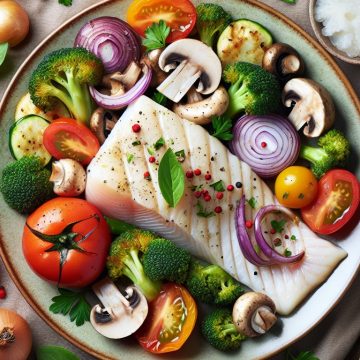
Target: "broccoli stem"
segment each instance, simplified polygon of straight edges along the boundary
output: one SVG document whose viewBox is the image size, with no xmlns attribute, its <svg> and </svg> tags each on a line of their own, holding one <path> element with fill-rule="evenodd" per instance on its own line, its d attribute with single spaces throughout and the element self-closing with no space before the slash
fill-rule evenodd
<svg viewBox="0 0 360 360">
<path fill-rule="evenodd" d="M 222 326 L 223 330 L 220 332 L 224 335 L 231 334 L 235 334 L 237 335 L 239 333 L 236 328 L 234 324 L 229 324 Z"/>
<path fill-rule="evenodd" d="M 314 164 L 318 162 L 322 161 L 328 157 L 328 156 L 327 152 L 323 149 L 321 148 L 317 148 L 306 145 L 302 145 L 301 147 L 299 156 L 309 161 Z"/>
</svg>

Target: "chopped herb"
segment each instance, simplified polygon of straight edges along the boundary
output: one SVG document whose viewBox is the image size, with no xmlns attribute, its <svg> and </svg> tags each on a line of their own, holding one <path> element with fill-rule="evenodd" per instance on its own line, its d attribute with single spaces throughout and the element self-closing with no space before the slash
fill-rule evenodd
<svg viewBox="0 0 360 360">
<path fill-rule="evenodd" d="M 260 254 L 260 248 L 258 244 L 255 244 L 254 247 L 255 252 L 258 254 Z"/>
<path fill-rule="evenodd" d="M 232 121 L 231 119 L 224 116 L 215 116 L 213 117 L 212 118 L 212 123 L 213 131 L 212 135 L 217 138 L 221 140 L 228 141 L 233 139 L 233 135 L 231 131 L 232 127 Z"/>
<path fill-rule="evenodd" d="M 213 211 L 207 211 L 199 201 L 198 201 L 196 205 L 197 209 L 197 215 L 201 217 L 208 218 L 216 215 L 215 214 Z"/>
<path fill-rule="evenodd" d="M 287 257 L 291 256 L 292 254 L 292 252 L 288 249 L 286 248 L 284 251 L 284 256 Z"/>
<path fill-rule="evenodd" d="M 298 196 L 299 199 L 303 199 L 304 198 L 304 194 L 302 193 L 301 192 Z"/>
<path fill-rule="evenodd" d="M 68 7 L 72 5 L 72 0 L 58 0 L 59 5 L 60 4 Z"/>
<path fill-rule="evenodd" d="M 175 152 L 176 157 L 177 157 L 179 162 L 183 162 L 185 159 L 185 152 L 183 148 L 182 150 Z"/>
<path fill-rule="evenodd" d="M 131 145 L 136 146 L 141 145 L 141 141 L 138 140 L 131 143 L 133 144 Z"/>
<path fill-rule="evenodd" d="M 247 201 L 247 202 L 250 206 L 253 210 L 254 209 L 256 208 L 257 200 L 253 197 L 248 200 Z"/>
<path fill-rule="evenodd" d="M 296 0 L 280 0 L 282 1 L 289 4 L 296 4 Z"/>
<path fill-rule="evenodd" d="M 134 157 L 134 155 L 130 153 L 128 153 L 127 156 L 127 162 L 130 163 L 133 161 Z"/>
<path fill-rule="evenodd" d="M 223 181 L 221 180 L 218 181 L 209 185 L 211 187 L 216 191 L 219 192 L 224 192 L 225 190 L 225 186 Z"/>
<path fill-rule="evenodd" d="M 145 30 L 145 39 L 143 40 L 143 44 L 146 48 L 148 52 L 149 51 L 156 49 L 162 48 L 166 46 L 166 40 L 169 34 L 171 29 L 166 25 L 165 21 L 161 20 L 157 23 L 154 23 Z"/>
<path fill-rule="evenodd" d="M 297 239 L 295 235 L 291 235 L 290 239 L 292 240 L 296 240 Z"/>
<path fill-rule="evenodd" d="M 321 360 L 317 357 L 316 357 L 314 353 L 310 351 L 304 351 L 300 352 L 297 356 L 292 355 L 290 351 L 288 350 L 287 349 L 286 360 Z"/>
<path fill-rule="evenodd" d="M 284 199 L 288 199 L 289 193 L 287 192 L 285 192 L 282 197 Z"/>
<path fill-rule="evenodd" d="M 190 187 L 191 191 L 198 191 L 202 189 L 203 185 L 204 184 L 199 184 L 201 185 L 194 185 Z"/>
<path fill-rule="evenodd" d="M 157 103 L 163 106 L 166 106 L 168 101 L 168 100 L 165 95 L 157 91 L 155 91 L 152 97 L 152 101 L 153 100 Z"/>
<path fill-rule="evenodd" d="M 270 222 L 272 227 L 275 231 L 275 232 L 280 233 L 284 230 L 284 226 L 286 222 L 287 221 L 283 219 L 278 221 L 277 220 L 273 220 Z"/>
<path fill-rule="evenodd" d="M 79 326 L 83 325 L 85 322 L 90 320 L 90 315 L 91 307 L 87 301 L 83 292 L 75 292 L 65 289 L 59 288 L 58 290 L 60 294 L 56 296 L 51 299 L 53 303 L 50 305 L 49 310 L 55 314 L 70 315 L 70 319 L 73 323 L 75 321 L 76 325 Z"/>
<path fill-rule="evenodd" d="M 162 137 L 158 139 L 154 144 L 154 146 L 155 150 L 159 150 L 161 147 L 165 145 L 165 141 Z"/>
<path fill-rule="evenodd" d="M 150 155 L 155 155 L 155 151 L 153 146 L 149 147 L 148 146 L 147 150 Z"/>
</svg>

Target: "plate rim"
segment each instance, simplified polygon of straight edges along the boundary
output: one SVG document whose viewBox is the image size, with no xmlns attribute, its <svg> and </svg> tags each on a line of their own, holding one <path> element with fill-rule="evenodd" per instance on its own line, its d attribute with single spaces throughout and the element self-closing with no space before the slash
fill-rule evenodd
<svg viewBox="0 0 360 360">
<path fill-rule="evenodd" d="M 89 347 L 80 340 L 77 339 L 59 327 L 56 321 L 50 318 L 47 313 L 38 307 L 36 300 L 23 285 L 20 280 L 13 265 L 8 257 L 3 241 L 3 237 L 0 231 L 0 255 L 4 263 L 6 269 L 10 277 L 24 298 L 40 318 L 58 334 L 83 351 L 102 360 L 118 360 L 118 358 L 110 357 Z M 285 15 L 266 4 L 253 0 L 236 0 L 239 2 L 245 2 L 264 11 L 277 18 L 295 31 L 314 48 L 331 67 L 346 88 L 360 117 L 360 100 L 348 79 L 339 66 L 327 51 L 312 37 L 301 27 Z M 102 6 L 110 4 L 114 2 L 119 2 L 124 0 L 104 0 L 86 8 L 63 23 L 55 29 L 38 44 L 25 59 L 12 78 L 5 91 L 0 102 L 0 120 L 9 102 L 9 96 L 16 83 L 38 52 L 61 31 L 87 14 Z M 300 340 L 319 324 L 335 307 L 339 303 L 351 286 L 360 270 L 360 265 L 353 273 L 350 280 L 336 300 L 324 314 L 304 332 L 295 338 L 283 345 L 278 349 L 267 354 L 263 359 L 276 355 L 294 343 Z"/>
</svg>

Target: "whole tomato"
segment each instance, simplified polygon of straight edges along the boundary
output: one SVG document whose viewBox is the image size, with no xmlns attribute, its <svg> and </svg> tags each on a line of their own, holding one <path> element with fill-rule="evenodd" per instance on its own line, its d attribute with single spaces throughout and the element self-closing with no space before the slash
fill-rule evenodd
<svg viewBox="0 0 360 360">
<path fill-rule="evenodd" d="M 24 228 L 22 244 L 25 258 L 29 265 L 36 274 L 44 279 L 56 284 L 61 287 L 85 287 L 94 281 L 104 269 L 111 240 L 110 232 L 107 224 L 99 210 L 87 201 L 81 199 L 58 197 L 43 204 L 28 217 Z"/>
</svg>

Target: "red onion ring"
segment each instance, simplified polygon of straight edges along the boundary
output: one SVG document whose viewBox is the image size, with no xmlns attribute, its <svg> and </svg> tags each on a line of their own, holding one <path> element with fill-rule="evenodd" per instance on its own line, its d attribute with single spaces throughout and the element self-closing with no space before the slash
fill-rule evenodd
<svg viewBox="0 0 360 360">
<path fill-rule="evenodd" d="M 255 116 L 249 115 L 244 115 L 238 120 L 233 129 L 234 138 L 229 145 L 231 151 L 240 159 L 245 162 L 260 176 L 264 178 L 269 178 L 277 175 L 284 169 L 294 163 L 299 155 L 300 147 L 300 138 L 296 130 L 286 118 L 278 115 Z"/>
<path fill-rule="evenodd" d="M 102 60 L 106 72 L 111 73 L 117 71 L 122 72 L 129 65 L 131 61 L 139 61 L 141 54 L 141 45 L 139 37 L 135 32 L 126 22 L 114 17 L 105 16 L 92 19 L 81 28 L 76 37 L 74 47 L 83 47 L 93 53 Z"/>
<path fill-rule="evenodd" d="M 119 96 L 114 96 L 106 95 L 98 91 L 95 87 L 89 86 L 90 93 L 92 97 L 95 101 L 97 105 L 102 107 L 106 109 L 114 110 L 118 110 L 124 108 L 145 93 L 150 84 L 152 77 L 152 72 L 150 67 L 144 64 L 142 69 L 143 73 L 142 77 L 141 77 L 133 87 L 124 94 Z"/>
</svg>

